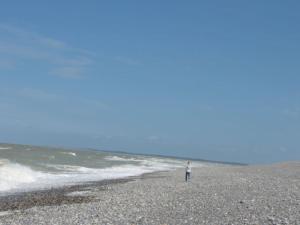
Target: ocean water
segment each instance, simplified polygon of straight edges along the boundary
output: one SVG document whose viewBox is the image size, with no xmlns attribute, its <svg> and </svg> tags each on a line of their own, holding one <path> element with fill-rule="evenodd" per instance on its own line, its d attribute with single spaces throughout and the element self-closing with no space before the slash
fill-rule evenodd
<svg viewBox="0 0 300 225">
<path fill-rule="evenodd" d="M 186 161 L 184 160 L 162 157 L 157 157 L 118 153 L 113 153 L 94 150 L 73 150 L 57 148 L 38 147 L 26 145 L 0 144 L 0 195 L 5 195 L 9 193 L 49 188 L 75 184 L 92 181 L 97 181 L 107 179 L 113 179 L 122 178 L 139 175 L 156 171 L 160 171 L 171 170 L 186 166 Z M 206 165 L 205 163 L 197 162 L 192 164 L 197 167 Z"/>
</svg>

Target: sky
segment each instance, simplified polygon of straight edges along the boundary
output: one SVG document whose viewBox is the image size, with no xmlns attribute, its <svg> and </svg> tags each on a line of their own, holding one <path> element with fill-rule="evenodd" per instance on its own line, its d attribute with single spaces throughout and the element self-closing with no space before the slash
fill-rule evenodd
<svg viewBox="0 0 300 225">
<path fill-rule="evenodd" d="M 15 1 L 3 1 L 0 10 L 0 142 L 73 147 L 84 147 L 140 153 L 157 154 L 248 163 L 270 163 L 289 160 L 300 160 L 300 1 L 256 1 L 182 1 L 176 0 L 154 1 L 65 1 Z"/>
</svg>

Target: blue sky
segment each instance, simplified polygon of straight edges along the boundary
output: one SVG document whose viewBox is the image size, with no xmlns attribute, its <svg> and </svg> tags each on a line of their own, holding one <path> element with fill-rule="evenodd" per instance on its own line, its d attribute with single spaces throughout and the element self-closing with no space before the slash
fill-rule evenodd
<svg viewBox="0 0 300 225">
<path fill-rule="evenodd" d="M 264 163 L 300 159 L 300 31 L 300 4 L 296 1 L 110 1 L 7 1 L 0 7 L 0 142 L 7 142 L 76 147 L 92 147 L 101 149 L 160 154 L 252 163 Z"/>
</svg>

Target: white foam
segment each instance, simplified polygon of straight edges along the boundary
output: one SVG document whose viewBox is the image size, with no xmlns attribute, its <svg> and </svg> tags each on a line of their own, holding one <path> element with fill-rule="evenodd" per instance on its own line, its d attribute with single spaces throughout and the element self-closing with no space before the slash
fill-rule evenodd
<svg viewBox="0 0 300 225">
<path fill-rule="evenodd" d="M 182 163 L 178 160 L 173 160 L 161 158 L 148 157 L 142 158 L 128 158 L 116 156 L 109 156 L 104 158 L 107 160 L 112 161 L 119 161 L 138 162 L 143 165 L 156 165 L 160 164 L 161 166 L 164 165 L 167 167 L 172 167 Z"/>
<path fill-rule="evenodd" d="M 61 173 L 47 173 L 39 171 L 36 171 L 26 166 L 18 164 L 12 163 L 8 163 L 0 165 L 0 193 L 29 190 L 36 189 L 42 189 L 61 186 L 64 185 L 74 184 L 82 182 L 95 181 L 109 179 L 114 179 L 127 177 L 132 176 L 140 175 L 144 173 L 151 172 L 152 170 L 147 168 L 143 168 L 138 166 L 128 165 L 105 168 L 99 169 L 76 166 L 64 165 L 57 165 L 58 168 L 63 168 L 65 171 Z"/>
<path fill-rule="evenodd" d="M 62 152 L 60 153 L 70 155 L 76 157 L 78 155 L 76 153 L 72 152 Z"/>
<path fill-rule="evenodd" d="M 48 157 L 51 161 L 52 160 L 56 158 L 55 155 L 51 155 Z"/>
<path fill-rule="evenodd" d="M 0 147 L 0 150 L 5 150 L 12 149 L 12 147 Z"/>
<path fill-rule="evenodd" d="M 0 191 L 5 191 L 17 188 L 25 184 L 29 184 L 34 182 L 37 181 L 42 174 L 40 172 L 34 171 L 28 167 L 18 164 L 10 163 L 6 161 L 6 163 L 0 165 Z"/>
<path fill-rule="evenodd" d="M 51 164 L 40 164 L 45 167 L 58 169 L 60 171 L 52 172 L 44 172 L 35 170 L 27 166 L 15 163 L 13 163 L 6 159 L 0 159 L 0 194 L 4 192 L 19 191 L 35 189 L 41 189 L 79 183 L 83 182 L 96 181 L 108 179 L 114 179 L 140 175 L 146 173 L 157 171 L 171 170 L 184 167 L 186 165 L 186 161 L 173 159 L 149 157 L 125 158 L 117 156 L 113 156 L 107 159 L 114 160 L 118 160 L 127 161 L 126 164 L 103 168 L 92 168 L 75 165 Z M 192 166 L 204 166 L 200 163 L 197 165 Z M 133 165 L 132 161 L 136 161 Z"/>
<path fill-rule="evenodd" d="M 134 161 L 137 159 L 131 158 L 125 158 L 117 156 L 108 156 L 104 158 L 106 159 L 104 160 L 113 161 Z"/>
<path fill-rule="evenodd" d="M 3 164 L 8 164 L 10 161 L 7 159 L 2 158 L 1 160 L 0 158 L 0 166 L 5 165 Z"/>
<path fill-rule="evenodd" d="M 80 167 L 80 166 L 67 165 L 51 164 L 45 164 L 43 165 L 49 168 L 52 168 L 66 172 L 78 172 Z"/>
<path fill-rule="evenodd" d="M 0 213 L 0 217 L 10 215 L 16 213 L 12 211 L 1 211 Z"/>
<path fill-rule="evenodd" d="M 172 170 L 178 168 L 182 168 L 186 166 L 186 160 L 175 159 L 167 158 L 146 157 L 142 158 L 128 158 L 116 156 L 108 156 L 104 159 L 111 161 L 119 161 L 138 162 L 140 165 L 145 166 L 156 171 L 159 170 Z M 201 167 L 206 166 L 206 164 L 201 162 L 195 161 L 193 162 L 192 163 L 192 167 Z"/>
</svg>

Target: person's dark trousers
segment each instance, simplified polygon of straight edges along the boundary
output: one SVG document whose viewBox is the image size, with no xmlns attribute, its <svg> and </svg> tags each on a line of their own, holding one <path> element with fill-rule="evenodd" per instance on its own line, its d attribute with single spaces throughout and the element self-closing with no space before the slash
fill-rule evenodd
<svg viewBox="0 0 300 225">
<path fill-rule="evenodd" d="M 186 172 L 185 181 L 187 182 L 190 178 L 190 172 Z"/>
</svg>

